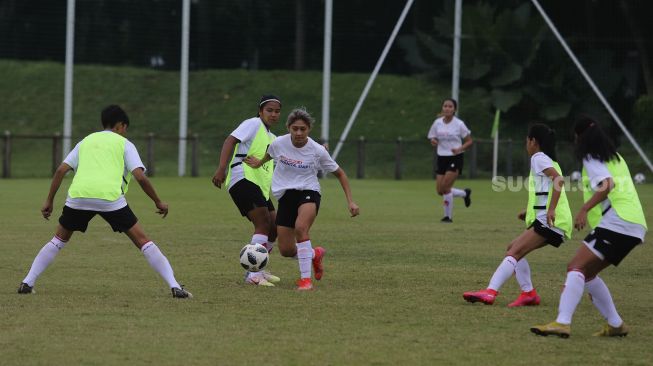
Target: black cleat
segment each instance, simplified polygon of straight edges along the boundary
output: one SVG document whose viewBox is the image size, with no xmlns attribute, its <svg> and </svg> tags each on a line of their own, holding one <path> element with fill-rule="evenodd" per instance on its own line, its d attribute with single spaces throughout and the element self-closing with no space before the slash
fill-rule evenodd
<svg viewBox="0 0 653 366">
<path fill-rule="evenodd" d="M 192 293 L 188 292 L 182 285 L 181 288 L 171 288 L 172 296 L 174 298 L 193 298 L 193 297 Z"/>
<path fill-rule="evenodd" d="M 444 216 L 440 221 L 444 223 L 452 223 L 453 221 L 450 217 L 446 216 Z"/>
<path fill-rule="evenodd" d="M 35 293 L 32 286 L 29 286 L 29 285 L 25 283 L 21 283 L 17 291 L 18 294 L 30 294 Z"/>
<path fill-rule="evenodd" d="M 466 192 L 466 196 L 464 198 L 464 202 L 466 207 L 469 207 L 471 204 L 471 189 L 467 188 L 463 190 Z"/>
</svg>

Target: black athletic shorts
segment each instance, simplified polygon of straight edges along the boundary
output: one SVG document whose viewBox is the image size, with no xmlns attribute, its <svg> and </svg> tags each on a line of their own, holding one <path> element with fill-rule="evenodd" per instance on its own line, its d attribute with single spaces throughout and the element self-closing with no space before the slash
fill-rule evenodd
<svg viewBox="0 0 653 366">
<path fill-rule="evenodd" d="M 588 245 L 603 255 L 605 260 L 616 266 L 629 254 L 631 250 L 643 241 L 639 238 L 615 232 L 601 227 L 597 227 L 586 236 L 583 241 Z"/>
<path fill-rule="evenodd" d="M 110 224 L 114 232 L 126 232 L 134 226 L 139 221 L 128 205 L 118 210 L 106 212 L 74 209 L 64 205 L 62 213 L 59 219 L 59 223 L 66 229 L 70 231 L 78 231 L 85 232 L 91 219 L 97 214 Z"/>
<path fill-rule="evenodd" d="M 528 228 L 532 228 L 538 234 L 546 239 L 546 243 L 551 245 L 557 248 L 564 242 L 564 235 L 560 234 L 548 227 L 542 224 L 539 220 L 535 219 L 534 221 Z"/>
<path fill-rule="evenodd" d="M 279 226 L 294 228 L 298 214 L 298 210 L 301 205 L 307 203 L 312 202 L 316 204 L 316 215 L 319 210 L 321 198 L 321 194 L 316 191 L 310 190 L 287 190 L 279 200 L 279 209 L 276 218 L 276 224 Z"/>
<path fill-rule="evenodd" d="M 229 191 L 233 201 L 239 210 L 242 216 L 247 216 L 248 212 L 259 207 L 267 207 L 269 211 L 275 211 L 275 208 L 271 200 L 265 198 L 259 186 L 252 182 L 246 179 L 242 179 L 234 184 Z"/>
<path fill-rule="evenodd" d="M 460 174 L 462 173 L 464 158 L 462 152 L 461 154 L 450 156 L 442 156 L 438 155 L 437 160 L 437 167 L 436 171 L 437 175 L 444 175 L 448 171 L 456 171 Z"/>
</svg>

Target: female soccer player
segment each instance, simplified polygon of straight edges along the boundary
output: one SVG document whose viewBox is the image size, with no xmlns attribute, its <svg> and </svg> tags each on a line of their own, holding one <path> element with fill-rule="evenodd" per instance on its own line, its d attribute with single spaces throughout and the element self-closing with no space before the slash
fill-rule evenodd
<svg viewBox="0 0 653 366">
<path fill-rule="evenodd" d="M 55 172 L 48 196 L 41 210 L 43 217 L 48 220 L 52 213 L 54 198 L 67 172 L 71 170 L 75 172 L 55 235 L 37 254 L 27 275 L 18 288 L 19 294 L 29 294 L 34 292 L 33 288 L 37 279 L 69 241 L 75 231 L 85 232 L 89 222 L 95 215 L 99 215 L 109 223 L 114 232 L 124 232 L 140 250 L 151 266 L 170 286 L 173 298 L 191 298 L 192 294 L 183 288 L 176 280 L 170 263 L 157 246 L 145 233 L 137 218 L 128 205 L 125 197 L 131 177 L 135 178 L 143 190 L 154 203 L 158 213 L 165 218 L 168 213 L 168 205 L 160 200 L 153 186 L 145 174 L 145 168 L 134 144 L 125 138 L 129 124 L 129 118 L 122 108 L 116 105 L 110 105 L 101 112 L 101 122 L 104 130 L 87 136 L 75 146 Z"/>
<path fill-rule="evenodd" d="M 557 320 L 548 324 L 533 326 L 530 331 L 538 335 L 556 335 L 566 339 L 570 334 L 570 326 L 573 314 L 585 290 L 590 294 L 592 302 L 608 323 L 594 336 L 624 336 L 628 334 L 628 329 L 616 309 L 609 290 L 598 274 L 611 264 L 617 266 L 632 249 L 643 242 L 647 227 L 642 207 L 625 160 L 617 152 L 611 141 L 594 119 L 587 117 L 581 117 L 574 127 L 577 158 L 582 161 L 583 167 L 582 175 L 584 203 L 574 219 L 574 225 L 579 231 L 588 225 L 593 229 L 584 239 L 583 243 L 567 266 L 567 276 L 560 300 Z"/>
<path fill-rule="evenodd" d="M 297 290 L 311 290 L 313 286 L 311 278 L 311 263 L 315 272 L 315 279 L 320 280 L 324 274 L 322 261 L 326 251 L 321 247 L 312 248 L 309 232 L 318 214 L 321 199 L 320 186 L 317 176 L 319 170 L 333 173 L 338 179 L 344 192 L 351 217 L 359 215 L 359 208 L 353 200 L 348 179 L 345 173 L 331 157 L 325 148 L 309 137 L 314 121 L 312 116 L 305 109 L 295 109 L 289 114 L 286 125 L 290 133 L 276 139 L 271 143 L 265 156 L 260 160 L 249 155 L 244 161 L 255 169 L 273 159 L 277 162 L 272 181 L 272 193 L 278 199 L 279 209 L 276 219 L 280 253 L 286 257 L 298 257 L 300 278 L 297 282 Z"/>
<path fill-rule="evenodd" d="M 507 306 L 511 307 L 533 305 L 539 305 L 541 299 L 532 285 L 529 265 L 525 257 L 530 252 L 549 244 L 555 247 L 559 247 L 565 237 L 570 238 L 572 228 L 571 221 L 571 213 L 564 189 L 564 181 L 561 170 L 556 160 L 554 131 L 544 124 L 534 124 L 529 129 L 526 141 L 526 149 L 531 158 L 531 168 L 528 183 L 529 198 L 526 210 L 520 213 L 517 217 L 526 221 L 527 229 L 509 244 L 506 255 L 490 280 L 487 289 L 463 294 L 464 299 L 469 302 L 481 302 L 488 305 L 493 304 L 500 288 L 514 273 L 522 291 L 519 297 Z"/>
<path fill-rule="evenodd" d="M 276 228 L 274 224 L 276 215 L 275 208 L 269 197 L 273 167 L 272 163 L 264 164 L 261 169 L 253 169 L 242 161 L 248 155 L 262 158 L 268 146 L 276 137 L 270 130 L 278 121 L 281 110 L 281 102 L 279 98 L 273 95 L 263 95 L 260 100 L 258 106 L 258 115 L 244 121 L 225 139 L 222 148 L 218 167 L 212 179 L 213 184 L 219 188 L 226 184 L 233 201 L 242 215 L 252 222 L 254 229 L 250 242 L 262 244 L 271 252 L 276 238 Z M 262 286 L 274 286 L 280 279 L 266 271 L 245 273 L 245 283 Z"/>
<path fill-rule="evenodd" d="M 453 188 L 455 181 L 462 171 L 463 165 L 463 152 L 472 145 L 471 131 L 467 127 L 464 122 L 456 117 L 457 103 L 454 99 L 449 98 L 444 100 L 441 107 L 441 116 L 434 121 L 427 135 L 433 147 L 437 147 L 437 168 L 436 182 L 437 194 L 443 197 L 444 216 L 440 222 L 451 223 L 453 218 L 453 197 L 464 197 L 465 207 L 469 207 L 471 203 L 471 189 L 462 189 Z"/>
</svg>

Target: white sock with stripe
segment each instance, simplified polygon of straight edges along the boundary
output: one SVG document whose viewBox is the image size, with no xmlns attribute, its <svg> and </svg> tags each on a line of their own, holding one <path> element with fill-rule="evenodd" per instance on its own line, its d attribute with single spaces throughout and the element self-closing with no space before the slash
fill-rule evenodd
<svg viewBox="0 0 653 366">
<path fill-rule="evenodd" d="M 455 188 L 453 188 L 452 187 L 451 192 L 453 195 L 453 197 L 464 197 L 466 196 L 466 192 L 463 190 Z"/>
<path fill-rule="evenodd" d="M 159 249 L 154 242 L 150 241 L 142 246 L 141 251 L 150 265 L 168 284 L 170 288 L 175 288 L 173 287 L 182 288 L 175 279 L 173 270 L 168 260 Z"/>
<path fill-rule="evenodd" d="M 503 284 L 514 274 L 517 261 L 511 256 L 506 256 L 501 263 L 497 268 L 495 272 L 491 278 L 489 283 L 488 288 L 493 290 L 498 291 Z"/>
<path fill-rule="evenodd" d="M 582 297 L 584 291 L 585 279 L 583 273 L 576 271 L 568 271 L 565 285 L 560 298 L 559 311 L 556 321 L 562 324 L 571 324 L 573 314 Z"/>
<path fill-rule="evenodd" d="M 300 273 L 300 278 L 311 278 L 312 272 L 312 260 L 314 253 L 310 239 L 302 242 L 296 244 L 297 250 L 297 256 L 299 265 Z"/>
<path fill-rule="evenodd" d="M 26 277 L 22 282 L 32 287 L 34 286 L 36 280 L 40 275 L 51 263 L 55 258 L 59 251 L 64 248 L 67 242 L 63 241 L 56 236 L 54 236 L 50 241 L 45 244 L 34 259 L 31 267 Z"/>
<path fill-rule="evenodd" d="M 623 322 L 617 311 L 608 287 L 600 277 L 596 276 L 595 278 L 585 283 L 585 288 L 590 295 L 592 302 L 606 320 L 610 326 L 615 327 L 621 326 Z"/>
<path fill-rule="evenodd" d="M 517 263 L 515 269 L 515 275 L 516 279 L 519 284 L 522 291 L 525 292 L 533 291 L 533 287 L 531 277 L 531 272 L 529 264 L 526 258 L 521 258 Z"/>
<path fill-rule="evenodd" d="M 453 195 L 450 191 L 450 193 L 446 194 L 443 195 L 443 199 L 444 215 L 450 218 L 452 218 L 453 206 Z"/>
</svg>

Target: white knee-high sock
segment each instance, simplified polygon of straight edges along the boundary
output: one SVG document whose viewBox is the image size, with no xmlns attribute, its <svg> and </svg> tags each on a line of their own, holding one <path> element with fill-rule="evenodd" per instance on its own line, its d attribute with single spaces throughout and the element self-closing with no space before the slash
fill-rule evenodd
<svg viewBox="0 0 653 366">
<path fill-rule="evenodd" d="M 453 197 L 464 197 L 466 196 L 466 192 L 463 190 L 455 188 L 453 188 L 452 187 L 451 192 L 453 195 Z"/>
<path fill-rule="evenodd" d="M 585 278 L 582 272 L 576 271 L 568 271 L 565 285 L 560 298 L 559 311 L 556 321 L 562 324 L 571 324 L 573 314 L 582 297 L 584 290 Z"/>
<path fill-rule="evenodd" d="M 179 288 L 181 287 L 174 277 L 174 273 L 172 268 L 168 260 L 159 249 L 154 242 L 151 241 L 142 246 L 141 250 L 150 265 L 155 271 L 159 273 L 162 278 L 168 283 L 169 287 L 173 288 L 175 287 Z"/>
<path fill-rule="evenodd" d="M 55 258 L 59 251 L 64 248 L 64 247 L 67 242 L 60 239 L 55 235 L 51 240 L 44 245 L 35 258 L 29 271 L 23 282 L 33 287 L 36 280 Z"/>
<path fill-rule="evenodd" d="M 443 195 L 443 199 L 444 215 L 450 218 L 452 218 L 453 208 L 453 193 L 449 192 L 451 193 L 445 194 Z"/>
<path fill-rule="evenodd" d="M 308 240 L 296 244 L 297 250 L 297 257 L 298 259 L 301 278 L 311 278 L 312 270 L 312 259 L 314 254 L 310 240 Z"/>
<path fill-rule="evenodd" d="M 519 284 L 522 291 L 525 292 L 533 291 L 533 287 L 531 277 L 531 272 L 530 267 L 526 258 L 521 258 L 517 263 L 515 269 L 515 275 L 516 279 Z"/>
<path fill-rule="evenodd" d="M 621 326 L 623 322 L 622 318 L 619 315 L 614 304 L 611 294 L 607 286 L 600 277 L 596 276 L 595 278 L 585 283 L 585 289 L 587 290 L 591 297 L 592 302 L 606 320 L 610 326 L 617 327 Z"/>
<path fill-rule="evenodd" d="M 517 263 L 516 259 L 511 256 L 506 256 L 501 263 L 497 268 L 495 272 L 491 278 L 489 283 L 488 288 L 493 290 L 498 291 L 501 286 L 512 276 L 515 270 Z"/>
</svg>

